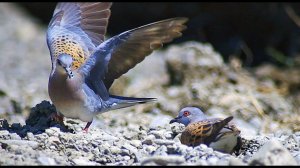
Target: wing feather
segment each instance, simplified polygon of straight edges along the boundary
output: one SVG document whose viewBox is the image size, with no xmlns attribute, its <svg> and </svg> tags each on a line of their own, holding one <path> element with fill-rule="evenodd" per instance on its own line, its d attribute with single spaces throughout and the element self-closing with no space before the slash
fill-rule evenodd
<svg viewBox="0 0 300 168">
<path fill-rule="evenodd" d="M 182 144 L 184 144 L 190 146 L 196 146 L 202 143 L 207 145 L 207 146 L 218 136 L 220 131 L 229 123 L 233 118 L 232 116 L 231 116 L 224 119 L 220 119 L 210 120 L 208 119 L 189 124 L 185 129 L 182 134 L 180 139 Z"/>
<path fill-rule="evenodd" d="M 163 45 L 163 43 L 169 42 L 180 35 L 182 33 L 174 33 L 182 31 L 187 27 L 183 24 L 187 22 L 187 18 L 173 18 L 157 22 L 133 29 L 120 34 L 113 37 L 100 44 L 93 53 L 78 71 L 85 75 L 85 78 L 90 87 L 99 95 L 104 93 L 97 92 L 100 90 L 92 86 L 99 82 L 99 81 L 104 82 L 105 86 L 101 89 L 108 90 L 115 79 L 119 77 L 125 73 L 143 60 L 148 55 L 154 50 L 157 49 Z"/>
</svg>

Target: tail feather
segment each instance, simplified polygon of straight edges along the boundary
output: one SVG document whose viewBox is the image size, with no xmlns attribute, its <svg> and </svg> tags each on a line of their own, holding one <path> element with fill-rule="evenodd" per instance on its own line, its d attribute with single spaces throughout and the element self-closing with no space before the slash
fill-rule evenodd
<svg viewBox="0 0 300 168">
<path fill-rule="evenodd" d="M 128 97 L 124 97 L 120 96 L 110 95 L 109 101 L 110 105 L 109 110 L 111 110 L 123 108 L 133 106 L 137 104 L 142 104 L 155 101 L 158 99 L 154 98 L 142 98 Z"/>
</svg>

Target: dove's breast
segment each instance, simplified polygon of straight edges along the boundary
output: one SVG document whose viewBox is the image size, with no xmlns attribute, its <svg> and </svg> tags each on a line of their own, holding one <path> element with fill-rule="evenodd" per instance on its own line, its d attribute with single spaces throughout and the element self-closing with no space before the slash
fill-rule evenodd
<svg viewBox="0 0 300 168">
<path fill-rule="evenodd" d="M 80 119 L 80 120 L 88 122 L 92 120 L 93 116 L 93 114 L 88 107 L 85 106 L 86 94 L 83 93 L 82 87 L 82 83 L 81 79 L 78 74 L 73 77 L 75 78 L 69 79 L 66 78 L 68 77 L 57 73 L 54 73 L 52 77 L 51 75 L 49 80 L 48 89 L 49 95 L 53 103 L 58 111 L 66 117 L 76 119 Z M 78 78 L 80 79 L 75 79 Z"/>
</svg>

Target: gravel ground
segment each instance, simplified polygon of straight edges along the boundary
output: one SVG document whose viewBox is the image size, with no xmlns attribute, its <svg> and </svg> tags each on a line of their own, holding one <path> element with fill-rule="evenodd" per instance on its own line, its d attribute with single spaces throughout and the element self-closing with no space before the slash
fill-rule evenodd
<svg viewBox="0 0 300 168">
<path fill-rule="evenodd" d="M 285 132 L 277 132 L 272 134 L 255 136 L 250 139 L 243 138 L 243 145 L 240 151 L 231 155 L 215 151 L 204 144 L 196 147 L 189 147 L 180 143 L 179 138 L 180 134 L 184 128 L 184 125 L 176 123 L 170 125 L 166 123 L 152 127 L 129 123 L 125 126 L 120 126 L 116 125 L 111 121 L 109 128 L 103 129 L 93 125 L 87 134 L 81 130 L 85 123 L 75 120 L 67 120 L 62 124 L 51 121 L 49 117 L 55 108 L 48 101 L 44 101 L 32 109 L 30 117 L 26 121 L 26 125 L 15 124 L 8 124 L 6 120 L 1 120 L 0 142 L 1 146 L 0 150 L 3 155 L 0 160 L 1 165 L 248 165 L 295 165 L 300 163 L 299 143 L 300 139 L 300 131 L 294 134 Z M 155 118 L 156 114 L 148 114 L 148 118 Z"/>
<path fill-rule="evenodd" d="M 47 93 L 47 83 L 51 65 L 45 38 L 45 28 L 40 27 L 25 14 L 12 4 L 4 3 L 0 5 L 1 34 L 0 41 L 0 66 L 3 70 L 0 74 L 0 88 L 0 151 L 2 155 L 0 159 L 0 165 L 300 165 L 299 145 L 300 141 L 300 115 L 299 69 L 291 69 L 285 70 L 269 65 L 262 66 L 254 69 L 245 69 L 238 59 L 233 59 L 225 63 L 222 58 L 210 45 L 196 42 L 189 42 L 171 46 L 165 49 L 155 52 L 140 64 L 116 81 L 110 91 L 114 94 L 119 95 L 141 97 L 154 97 L 159 98 L 157 102 L 109 112 L 97 116 L 93 122 L 88 133 L 81 132 L 86 123 L 77 120 L 67 119 L 62 123 L 51 121 L 48 117 L 55 111 L 55 107 L 50 103 Z M 243 145 L 240 151 L 231 155 L 217 152 L 203 144 L 194 148 L 180 144 L 179 137 L 184 126 L 177 123 L 169 124 L 170 120 L 175 116 L 181 108 L 188 105 L 199 105 L 207 115 L 213 117 L 225 117 L 230 115 L 235 116 L 233 120 L 241 130 Z"/>
</svg>

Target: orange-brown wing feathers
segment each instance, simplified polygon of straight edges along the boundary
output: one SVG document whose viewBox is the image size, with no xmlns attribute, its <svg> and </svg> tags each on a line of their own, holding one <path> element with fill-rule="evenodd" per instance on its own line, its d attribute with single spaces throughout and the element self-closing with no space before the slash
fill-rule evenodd
<svg viewBox="0 0 300 168">
<path fill-rule="evenodd" d="M 185 129 L 181 136 L 181 143 L 190 146 L 196 146 L 202 143 L 204 143 L 205 138 L 209 136 L 210 136 L 212 129 L 212 124 L 209 120 L 206 120 L 202 121 L 189 124 Z"/>
<path fill-rule="evenodd" d="M 206 120 L 204 120 L 189 124 L 185 129 L 181 136 L 181 143 L 190 146 L 196 146 L 202 143 L 206 144 L 207 145 L 214 140 L 222 128 L 232 120 L 234 118 L 231 116 L 224 119 Z"/>
</svg>

